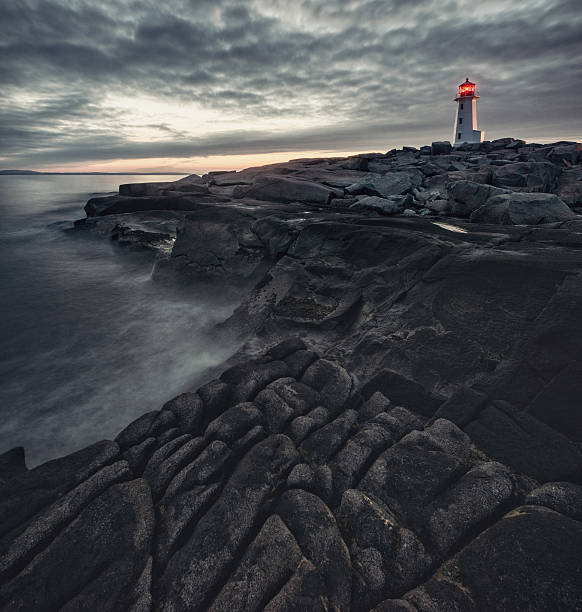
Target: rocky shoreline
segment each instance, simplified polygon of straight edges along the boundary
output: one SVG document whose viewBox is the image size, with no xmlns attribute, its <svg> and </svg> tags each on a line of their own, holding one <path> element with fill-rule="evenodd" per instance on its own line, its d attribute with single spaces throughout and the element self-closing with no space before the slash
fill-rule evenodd
<svg viewBox="0 0 582 612">
<path fill-rule="evenodd" d="M 183 284 L 202 294 L 228 296 L 239 304 L 231 317 L 215 329 L 217 341 L 226 336 L 240 348 L 205 384 L 130 423 L 117 437 L 28 470 L 21 447 L 0 456 L 0 610 L 374 610 L 379 611 L 488 610 L 582 610 L 582 356 L 582 215 L 582 146 L 576 143 L 532 144 L 510 138 L 452 149 L 449 143 L 341 158 L 299 160 L 241 171 L 190 176 L 171 183 L 122 185 L 117 195 L 90 199 L 76 229 L 155 253 L 154 281 Z"/>
</svg>

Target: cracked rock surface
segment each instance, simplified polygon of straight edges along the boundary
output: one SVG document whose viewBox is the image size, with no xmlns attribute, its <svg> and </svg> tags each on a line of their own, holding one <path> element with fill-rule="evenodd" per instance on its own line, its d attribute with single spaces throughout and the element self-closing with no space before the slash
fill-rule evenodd
<svg viewBox="0 0 582 612">
<path fill-rule="evenodd" d="M 0 610 L 165 610 L 512 611 L 582 610 L 582 358 L 582 270 L 579 145 L 564 142 L 545 147 L 504 139 L 452 150 L 445 144 L 341 159 L 305 160 L 166 183 L 122 186 L 120 194 L 88 203 L 90 218 L 76 225 L 133 246 L 140 245 L 157 253 L 154 279 L 229 293 L 239 306 L 214 332 L 238 341 L 238 351 L 202 384 L 131 423 L 112 441 L 104 441 L 28 470 L 20 447 L 0 456 Z M 401 196 L 415 214 L 384 215 Z M 369 209 L 365 198 L 387 201 Z"/>
</svg>

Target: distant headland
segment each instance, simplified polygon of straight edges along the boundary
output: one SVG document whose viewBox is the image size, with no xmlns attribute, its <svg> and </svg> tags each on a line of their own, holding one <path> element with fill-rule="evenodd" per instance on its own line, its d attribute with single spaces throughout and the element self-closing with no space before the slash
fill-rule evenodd
<svg viewBox="0 0 582 612">
<path fill-rule="evenodd" d="M 10 169 L 5 170 L 0 170 L 0 175 L 169 175 L 176 176 L 186 174 L 183 172 L 154 172 L 156 171 L 148 172 L 48 172 L 28 170 Z"/>
</svg>

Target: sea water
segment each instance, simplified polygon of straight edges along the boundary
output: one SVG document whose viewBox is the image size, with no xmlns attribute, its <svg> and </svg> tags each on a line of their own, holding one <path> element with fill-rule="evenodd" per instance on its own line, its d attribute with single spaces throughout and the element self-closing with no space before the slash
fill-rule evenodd
<svg viewBox="0 0 582 612">
<path fill-rule="evenodd" d="M 153 254 L 131 252 L 106 239 L 91 238 L 86 232 L 71 232 L 72 221 L 85 216 L 83 207 L 89 197 L 115 191 L 120 183 L 172 180 L 179 177 L 141 176 L 120 176 L 0 175 L 0 453 L 16 446 L 25 446 L 28 467 L 102 439 L 113 438 L 127 423 L 148 411 L 159 409 L 166 401 L 194 385 L 205 370 L 225 359 L 233 347 L 218 347 L 204 335 L 214 323 L 227 317 L 233 308 L 228 304 L 209 304 L 197 293 L 163 287 L 152 280 Z"/>
</svg>

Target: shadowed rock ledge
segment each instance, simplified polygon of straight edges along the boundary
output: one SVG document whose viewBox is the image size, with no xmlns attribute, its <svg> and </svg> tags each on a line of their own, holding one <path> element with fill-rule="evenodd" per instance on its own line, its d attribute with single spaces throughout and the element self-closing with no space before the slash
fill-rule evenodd
<svg viewBox="0 0 582 612">
<path fill-rule="evenodd" d="M 76 226 L 156 253 L 155 280 L 188 284 L 197 291 L 230 293 L 240 306 L 215 332 L 238 342 L 239 349 L 209 381 L 130 424 L 116 437 L 29 470 L 19 447 L 0 457 L 0 610 L 365 610 L 388 611 L 477 610 L 582 610 L 582 428 L 581 219 L 576 213 L 582 203 L 578 144 L 542 146 L 506 139 L 451 151 L 447 144 L 332 160 L 303 160 L 240 172 L 188 177 L 175 183 L 122 186 L 119 196 L 92 200 L 86 207 L 90 217 Z"/>
</svg>

